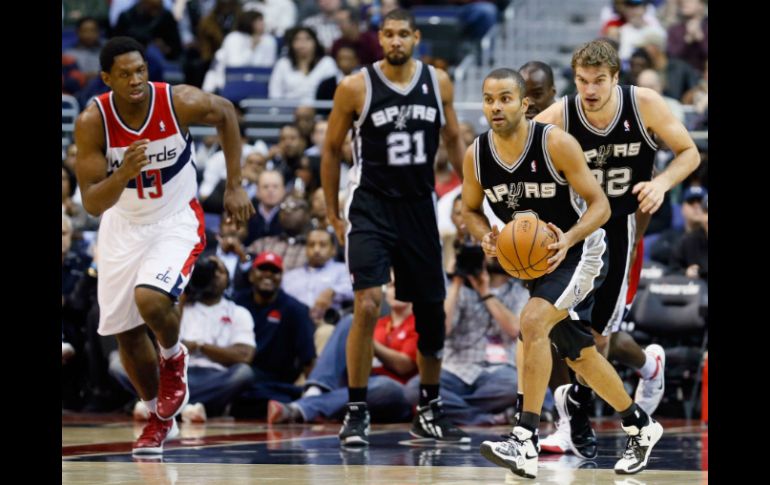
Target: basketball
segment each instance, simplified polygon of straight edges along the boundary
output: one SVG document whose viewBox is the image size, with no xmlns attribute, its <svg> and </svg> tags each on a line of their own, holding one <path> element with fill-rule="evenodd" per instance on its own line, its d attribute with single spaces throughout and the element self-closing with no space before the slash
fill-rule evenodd
<svg viewBox="0 0 770 485">
<path fill-rule="evenodd" d="M 497 240 L 497 256 L 501 266 L 513 277 L 524 280 L 530 280 L 543 276 L 548 268 L 548 259 L 555 254 L 556 250 L 549 250 L 547 246 L 558 241 L 556 234 L 532 211 L 522 211 L 516 213 L 499 234 Z"/>
</svg>

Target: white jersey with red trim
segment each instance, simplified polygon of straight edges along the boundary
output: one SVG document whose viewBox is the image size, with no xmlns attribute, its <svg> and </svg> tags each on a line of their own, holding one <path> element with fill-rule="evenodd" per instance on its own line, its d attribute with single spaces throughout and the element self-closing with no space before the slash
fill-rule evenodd
<svg viewBox="0 0 770 485">
<path fill-rule="evenodd" d="M 190 133 L 182 134 L 172 103 L 172 87 L 166 83 L 149 83 L 150 109 L 144 122 L 138 130 L 131 129 L 124 123 L 116 109 L 112 91 L 96 97 L 96 103 L 102 115 L 104 126 L 108 176 L 123 164 L 124 153 L 132 143 L 141 139 L 150 139 L 146 154 L 150 163 L 142 169 L 141 175 L 128 182 L 117 203 L 108 210 L 116 212 L 133 223 L 142 224 L 154 223 L 184 209 L 197 194 L 197 182 L 194 155 L 195 151 Z"/>
</svg>

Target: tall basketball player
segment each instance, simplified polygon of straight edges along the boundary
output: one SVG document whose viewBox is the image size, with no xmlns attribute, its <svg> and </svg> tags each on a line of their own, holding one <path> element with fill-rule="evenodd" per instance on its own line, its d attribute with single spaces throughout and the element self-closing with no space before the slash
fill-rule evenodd
<svg viewBox="0 0 770 485">
<path fill-rule="evenodd" d="M 470 439 L 466 433 L 451 424 L 443 412 L 438 392 L 445 327 L 444 301 L 445 287 L 440 243 L 436 219 L 433 166 L 440 135 L 445 143 L 450 160 L 458 174 L 462 172 L 463 147 L 453 106 L 453 87 L 446 73 L 412 58 L 413 51 L 420 38 L 413 15 L 398 8 L 385 16 L 378 36 L 386 57 L 343 79 L 337 88 L 322 155 L 321 176 L 328 216 L 341 243 L 346 245 L 346 258 L 355 294 L 354 320 L 346 345 L 349 394 L 346 416 L 339 435 L 342 445 L 367 446 L 370 420 L 366 402 L 373 352 L 372 338 L 382 299 L 382 286 L 390 280 L 390 267 L 394 271 L 397 300 L 412 302 L 418 334 L 418 365 L 420 373 L 420 402 L 411 430 L 413 436 L 466 444 Z M 338 198 L 341 149 L 347 133 L 352 126 L 354 130 L 353 146 L 354 164 L 350 176 L 350 187 L 344 219 L 340 218 Z"/>
<path fill-rule="evenodd" d="M 482 443 L 480 451 L 487 459 L 524 477 L 536 478 L 538 461 L 537 434 L 541 410 L 551 369 L 551 340 L 571 368 L 585 379 L 622 417 L 624 430 L 629 436 L 626 451 L 614 468 L 620 473 L 635 473 L 644 469 L 652 449 L 662 434 L 662 427 L 635 404 L 626 393 L 617 372 L 597 350 L 591 335 L 579 320 L 590 319 L 594 292 L 605 276 L 606 247 L 604 230 L 599 228 L 610 218 L 610 204 L 584 161 L 580 147 L 574 138 L 557 127 L 524 119 L 529 106 L 524 80 L 518 72 L 508 69 L 497 69 L 489 74 L 483 84 L 483 110 L 492 130 L 478 136 L 464 158 L 463 213 L 468 230 L 481 242 L 486 255 L 496 256 L 497 231 L 492 231 L 482 209 L 483 199 L 487 199 L 496 215 L 504 222 L 512 220 L 515 212 L 532 210 L 558 235 L 558 241 L 548 247 L 558 252 L 548 260 L 548 273 L 529 282 L 530 298 L 521 313 L 521 330 L 524 349 L 523 411 L 511 433 L 504 441 Z"/>
<path fill-rule="evenodd" d="M 240 159 L 241 142 L 235 110 L 230 102 L 190 86 L 171 86 L 165 83 L 149 83 L 147 65 L 142 45 L 129 37 L 116 37 L 107 42 L 100 53 L 102 79 L 111 89 L 88 106 L 76 120 L 75 137 L 78 150 L 76 168 L 84 206 L 89 213 L 102 216 L 99 232 L 98 299 L 100 310 L 99 334 L 116 336 L 122 363 L 139 395 L 151 412 L 149 421 L 132 449 L 137 454 L 162 453 L 163 442 L 179 433 L 174 418 L 189 399 L 186 376 L 188 351 L 179 341 L 180 313 L 176 301 L 188 282 L 195 262 L 205 245 L 203 212 L 196 198 L 197 188 L 193 142 L 187 127 L 194 123 L 216 125 L 227 161 L 227 187 L 223 201 L 229 216 L 238 223 L 245 223 L 256 212 L 241 184 Z M 148 326 L 160 345 L 160 362 L 147 332 Z"/>
<path fill-rule="evenodd" d="M 637 220 L 644 220 L 645 228 L 651 214 L 659 208 L 667 191 L 678 184 L 698 167 L 700 161 L 698 151 L 686 128 L 674 117 L 661 96 L 651 89 L 618 85 L 619 59 L 616 50 L 606 41 L 594 40 L 579 47 L 573 54 L 572 63 L 578 94 L 564 98 L 538 115 L 534 120 L 556 125 L 574 136 L 580 145 L 589 167 L 609 199 L 612 213 L 611 218 L 603 227 L 607 235 L 610 259 L 606 280 L 596 292 L 595 303 L 590 322 L 598 348 L 606 357 L 610 336 L 618 332 L 625 308 L 629 273 L 633 250 L 644 229 L 637 232 Z M 562 385 L 553 392 L 560 417 L 557 432 L 542 441 L 543 449 L 557 452 L 565 441 L 576 455 L 592 459 L 597 453 L 596 436 L 590 424 L 588 410 L 592 408 L 591 390 L 579 381 L 576 385 Z M 643 350 L 629 335 L 623 334 L 623 362 L 638 370 L 641 376 L 635 395 L 635 402 L 649 414 L 656 409 L 663 395 L 665 354 L 661 346 L 654 344 Z M 665 170 L 653 177 L 653 163 L 657 146 L 656 137 L 674 152 L 675 157 Z"/>
</svg>

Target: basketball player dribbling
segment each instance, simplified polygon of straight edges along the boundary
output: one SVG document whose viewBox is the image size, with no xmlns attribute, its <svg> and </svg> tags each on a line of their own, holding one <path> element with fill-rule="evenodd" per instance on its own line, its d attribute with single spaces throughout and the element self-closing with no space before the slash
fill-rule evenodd
<svg viewBox="0 0 770 485">
<path fill-rule="evenodd" d="M 116 335 L 121 360 L 135 389 L 150 411 L 150 419 L 132 449 L 137 455 L 162 453 L 164 442 L 178 434 L 175 418 L 189 398 L 186 375 L 188 351 L 179 341 L 180 313 L 176 301 L 188 282 L 195 262 L 205 245 L 203 211 L 196 198 L 197 188 L 193 143 L 188 128 L 192 123 L 216 125 L 227 162 L 227 186 L 223 203 L 230 218 L 243 225 L 256 212 L 241 184 L 240 160 L 241 142 L 235 110 L 229 101 L 190 86 L 148 82 L 148 69 L 142 45 L 130 37 L 115 37 L 106 43 L 100 54 L 102 79 L 112 90 L 100 96 L 79 115 L 75 128 L 77 151 L 76 170 L 85 209 L 93 215 L 102 215 L 99 232 L 98 301 L 100 309 L 99 335 Z M 160 361 L 147 332 L 147 326 L 153 332 L 160 347 Z"/>
<path fill-rule="evenodd" d="M 510 469 L 521 477 L 536 478 L 538 462 L 537 429 L 551 367 L 551 339 L 568 365 L 622 416 L 624 430 L 629 436 L 626 450 L 615 466 L 617 473 L 635 473 L 644 469 L 652 449 L 662 434 L 662 427 L 637 406 L 628 396 L 616 371 L 597 350 L 591 335 L 577 319 L 590 319 L 594 291 L 604 278 L 607 256 L 603 230 L 599 228 L 610 218 L 609 202 L 585 163 L 580 147 L 574 138 L 556 126 L 524 120 L 529 104 L 524 80 L 518 72 L 508 69 L 496 69 L 488 75 L 483 84 L 483 111 L 492 129 L 476 138 L 464 157 L 463 212 L 466 225 L 473 236 L 481 242 L 486 255 L 496 256 L 497 228 L 493 232 L 481 206 L 485 197 L 496 214 L 503 222 L 510 221 L 515 211 L 533 210 L 557 235 L 559 240 L 548 247 L 558 252 L 548 260 L 549 268 L 545 275 L 529 282 L 530 299 L 521 313 L 521 330 L 524 349 L 524 393 L 523 412 L 508 438 L 500 442 L 486 441 L 481 444 L 481 454 L 494 463 Z"/>
<path fill-rule="evenodd" d="M 600 352 L 607 357 L 611 338 L 615 342 L 613 357 L 637 370 L 641 376 L 635 394 L 635 402 L 649 414 L 653 413 L 663 396 L 665 355 L 661 345 L 653 344 L 644 350 L 627 334 L 618 333 L 626 305 L 629 269 L 632 263 L 633 249 L 642 235 L 651 216 L 661 205 L 667 191 L 678 184 L 697 168 L 700 161 L 697 148 L 683 125 L 674 117 L 663 98 L 652 89 L 618 85 L 620 61 L 614 48 L 605 40 L 594 40 L 579 47 L 573 54 L 572 63 L 578 94 L 564 98 L 535 117 L 536 121 L 553 124 L 573 135 L 580 145 L 590 169 L 610 200 L 611 218 L 602 226 L 606 233 L 609 251 L 608 272 L 604 283 L 596 291 L 590 326 Z M 559 418 L 556 432 L 542 441 L 543 449 L 552 452 L 564 452 L 564 446 L 583 458 L 593 458 L 598 454 L 596 436 L 589 419 L 589 410 L 593 408 L 591 389 L 578 379 L 576 384 L 563 383 L 553 391 Z M 653 177 L 653 165 L 657 149 L 655 136 L 676 154 L 666 169 Z"/>
</svg>

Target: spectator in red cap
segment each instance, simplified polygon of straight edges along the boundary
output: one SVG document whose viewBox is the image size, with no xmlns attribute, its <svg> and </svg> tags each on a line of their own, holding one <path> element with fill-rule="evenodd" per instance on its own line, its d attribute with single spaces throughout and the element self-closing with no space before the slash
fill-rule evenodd
<svg viewBox="0 0 770 485">
<path fill-rule="evenodd" d="M 300 397 L 301 388 L 293 384 L 303 372 L 307 376 L 312 368 L 316 355 L 313 338 L 315 327 L 310 319 L 308 307 L 281 290 L 284 265 L 282 257 L 274 252 L 265 251 L 256 255 L 249 273 L 250 290 L 240 292 L 235 299 L 236 303 L 246 308 L 253 317 L 257 351 L 251 365 L 256 375 L 255 384 L 241 395 L 230 413 L 237 417 L 257 418 L 266 416 L 267 401 L 271 399 L 282 402 L 289 402 Z"/>
</svg>

